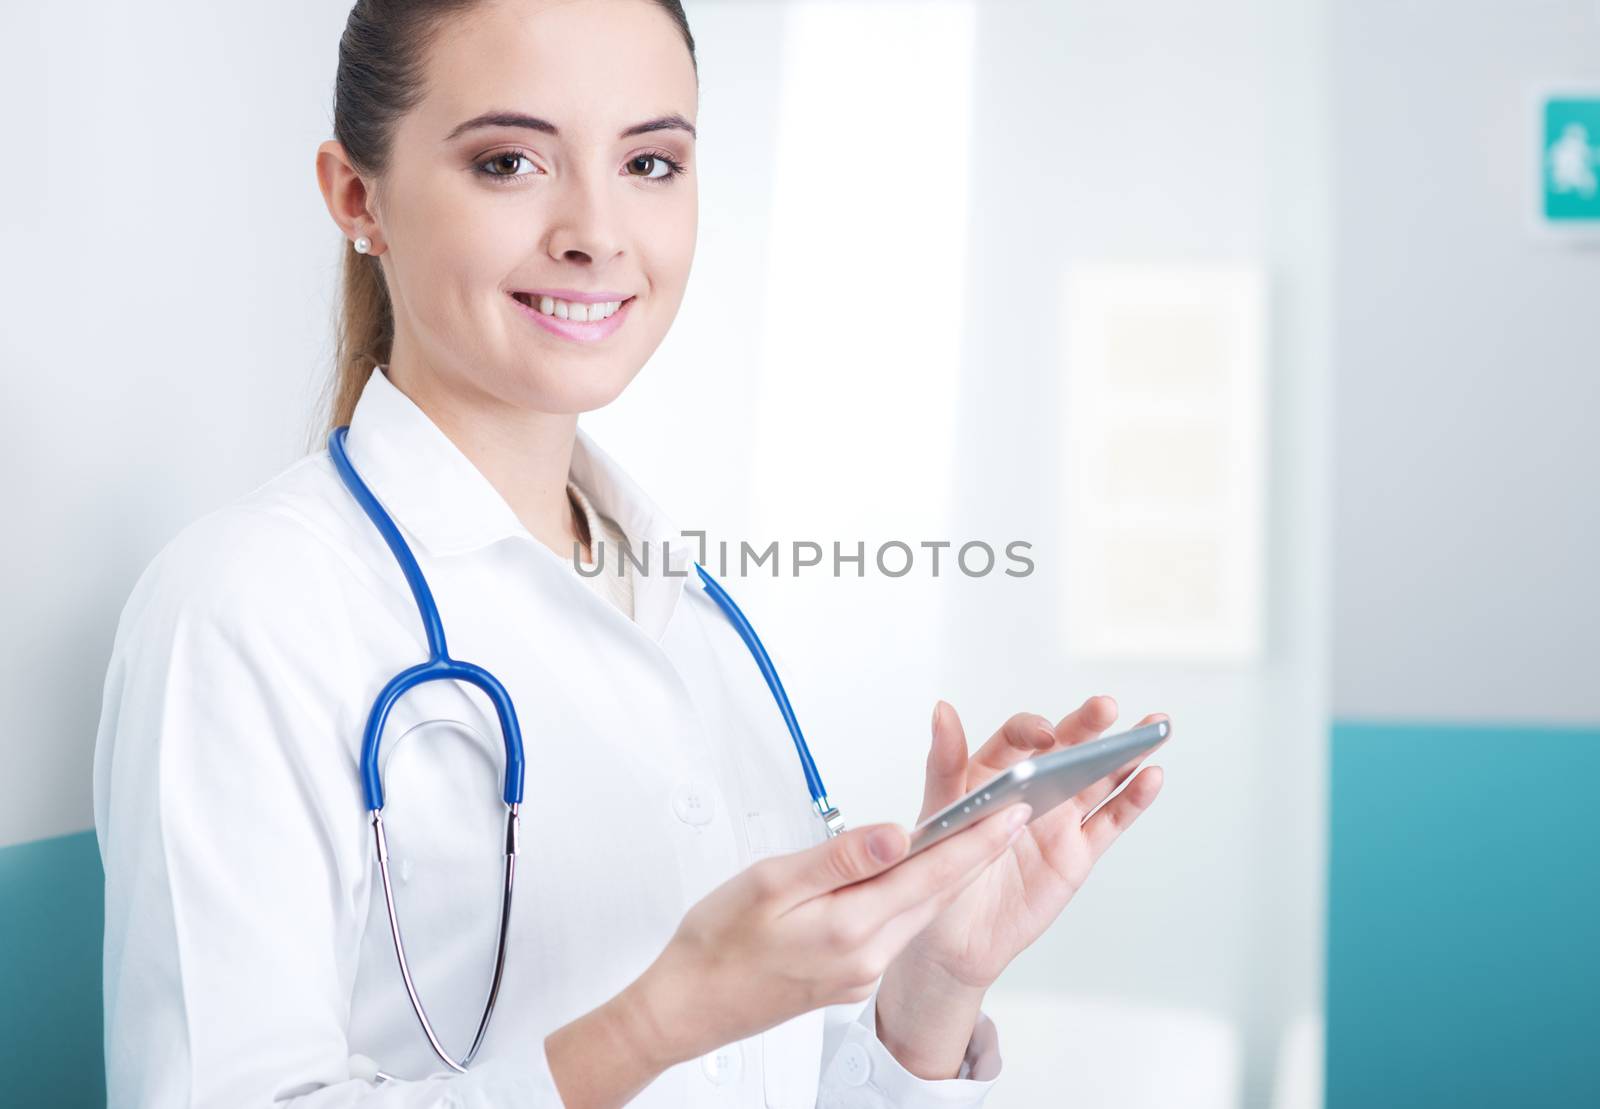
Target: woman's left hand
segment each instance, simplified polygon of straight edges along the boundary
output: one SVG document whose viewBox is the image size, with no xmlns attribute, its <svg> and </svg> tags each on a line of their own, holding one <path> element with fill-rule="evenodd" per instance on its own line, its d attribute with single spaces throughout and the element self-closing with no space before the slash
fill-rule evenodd
<svg viewBox="0 0 1600 1109">
<path fill-rule="evenodd" d="M 877 995 L 878 1035 L 907 1069 L 924 1077 L 952 1077 L 961 1061 L 985 992 L 1006 966 L 1047 929 L 1085 881 L 1094 864 L 1116 838 L 1154 801 L 1163 783 L 1160 766 L 1143 768 L 1119 795 L 1084 821 L 1088 814 L 1123 783 L 1146 755 L 1140 755 L 1026 826 L 1007 851 L 987 867 L 937 919 L 913 939 L 886 971 Z M 941 700 L 935 707 L 923 805 L 917 823 L 1024 759 L 1097 738 L 1118 718 L 1116 702 L 1109 696 L 1095 696 L 1054 725 L 1035 713 L 1013 715 L 972 757 L 955 709 Z M 1163 712 L 1146 716 L 1138 726 L 1169 718 Z"/>
</svg>

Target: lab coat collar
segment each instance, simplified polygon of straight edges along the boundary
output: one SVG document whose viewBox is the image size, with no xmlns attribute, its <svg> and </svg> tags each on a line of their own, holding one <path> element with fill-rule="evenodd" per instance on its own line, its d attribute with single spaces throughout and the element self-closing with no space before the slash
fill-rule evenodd
<svg viewBox="0 0 1600 1109">
<path fill-rule="evenodd" d="M 352 413 L 346 444 L 354 466 L 391 517 L 433 557 L 462 555 L 508 538 L 526 541 L 555 561 L 565 562 L 575 587 L 587 589 L 566 560 L 533 537 L 490 481 L 420 407 L 390 381 L 382 366 L 372 370 Z M 615 519 L 641 558 L 641 545 L 648 545 L 649 573 L 635 576 L 635 621 L 655 639 L 664 628 L 682 586 L 700 587 L 691 563 L 698 549 L 581 427 L 576 432 L 569 477 L 586 494 L 597 511 Z M 661 559 L 665 548 L 672 575 L 663 573 Z M 616 555 L 607 551 L 608 572 Z"/>
</svg>

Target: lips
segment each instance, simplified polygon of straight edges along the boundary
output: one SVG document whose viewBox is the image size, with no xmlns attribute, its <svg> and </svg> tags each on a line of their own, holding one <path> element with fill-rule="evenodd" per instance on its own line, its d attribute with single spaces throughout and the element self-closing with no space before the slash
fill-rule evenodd
<svg viewBox="0 0 1600 1109">
<path fill-rule="evenodd" d="M 617 311 L 623 303 L 632 298 L 620 293 L 580 294 L 565 290 L 553 291 L 514 291 L 511 295 L 521 303 L 547 316 L 582 323 L 603 320 Z"/>
<path fill-rule="evenodd" d="M 545 291 L 520 290 L 509 293 L 518 312 L 549 333 L 578 342 L 598 342 L 615 333 L 627 319 L 636 297 L 619 294 L 585 294 L 560 289 L 574 299 L 558 298 Z M 572 318 L 576 315 L 587 317 L 593 312 L 596 318 Z M 559 308 L 564 308 L 565 318 L 560 314 Z M 584 301 L 576 297 L 590 297 Z"/>
</svg>

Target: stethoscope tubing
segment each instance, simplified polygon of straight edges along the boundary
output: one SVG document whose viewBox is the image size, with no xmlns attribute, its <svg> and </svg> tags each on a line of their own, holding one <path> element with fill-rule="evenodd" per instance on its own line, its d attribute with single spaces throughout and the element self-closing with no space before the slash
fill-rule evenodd
<svg viewBox="0 0 1600 1109">
<path fill-rule="evenodd" d="M 394 704 L 410 689 L 430 681 L 463 680 L 481 689 L 493 702 L 500 722 L 505 752 L 504 800 L 507 805 L 520 804 L 524 797 L 525 759 L 521 732 L 512 699 L 498 680 L 481 667 L 449 657 L 442 621 L 431 591 L 417 561 L 392 520 L 351 464 L 345 448 L 346 426 L 335 428 L 329 438 L 329 453 L 344 482 L 385 541 L 402 570 L 416 602 L 429 649 L 429 659 L 396 675 L 378 695 L 364 730 L 359 767 L 367 810 L 376 813 L 383 808 L 383 789 L 379 768 L 379 751 L 383 727 Z"/>
<path fill-rule="evenodd" d="M 380 691 L 368 716 L 362 737 L 359 770 L 397 960 L 411 1006 L 434 1053 L 451 1069 L 463 1073 L 483 1044 L 502 981 L 507 951 L 525 773 L 524 746 L 516 712 L 509 693 L 493 675 L 478 665 L 451 658 L 437 605 L 419 565 L 394 522 L 351 463 L 346 449 L 347 425 L 334 428 L 328 438 L 329 455 L 344 484 L 385 541 L 403 573 L 415 601 L 427 642 L 429 659 L 395 675 Z M 504 873 L 494 972 L 489 993 L 470 1050 L 458 1061 L 445 1048 L 429 1020 L 409 966 L 395 903 L 382 815 L 384 796 L 379 761 L 382 732 L 394 704 L 409 690 L 430 681 L 466 681 L 483 691 L 495 705 L 505 748 L 504 801 L 507 807 Z M 710 596 L 733 624 L 761 671 L 793 741 L 813 803 L 831 837 L 845 829 L 838 810 L 832 807 L 784 687 L 758 635 L 739 607 L 699 562 L 693 563 Z M 386 1080 L 393 1077 L 380 1071 L 377 1076 Z"/>
</svg>

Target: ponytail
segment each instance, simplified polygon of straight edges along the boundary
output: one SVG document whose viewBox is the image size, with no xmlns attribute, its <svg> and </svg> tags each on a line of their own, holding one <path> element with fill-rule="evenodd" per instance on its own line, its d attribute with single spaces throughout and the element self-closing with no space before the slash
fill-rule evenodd
<svg viewBox="0 0 1600 1109">
<path fill-rule="evenodd" d="M 341 237 L 340 247 L 343 254 L 340 305 L 335 327 L 336 339 L 328 425 L 324 432 L 349 423 L 357 400 L 372 370 L 389 362 L 393 340 L 393 313 L 378 258 L 374 255 L 358 253 Z"/>
</svg>

